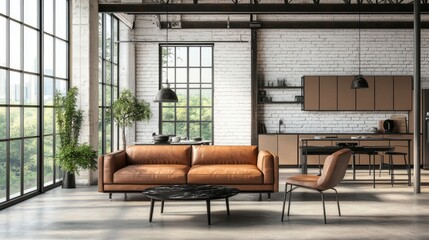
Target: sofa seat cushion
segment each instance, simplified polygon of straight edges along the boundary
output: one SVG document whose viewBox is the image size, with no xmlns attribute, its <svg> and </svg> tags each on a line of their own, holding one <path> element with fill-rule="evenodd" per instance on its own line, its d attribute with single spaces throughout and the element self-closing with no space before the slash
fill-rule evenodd
<svg viewBox="0 0 429 240">
<path fill-rule="evenodd" d="M 114 173 L 113 180 L 114 183 L 122 183 L 133 184 L 186 184 L 186 177 L 189 170 L 189 166 L 185 165 L 167 164 L 149 164 L 147 165 L 130 165 L 120 169 Z"/>
<path fill-rule="evenodd" d="M 263 184 L 263 175 L 261 171 L 254 165 L 248 164 L 214 164 L 212 165 L 196 165 L 192 166 L 188 173 L 188 183 L 191 184 Z"/>
</svg>

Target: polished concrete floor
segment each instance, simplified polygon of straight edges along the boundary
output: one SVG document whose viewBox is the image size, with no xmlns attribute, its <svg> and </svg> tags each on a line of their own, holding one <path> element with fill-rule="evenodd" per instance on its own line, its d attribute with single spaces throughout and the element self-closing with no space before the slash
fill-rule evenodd
<svg viewBox="0 0 429 240">
<path fill-rule="evenodd" d="M 368 183 L 344 182 L 337 188 L 340 194 L 342 217 L 338 217 L 334 193 L 327 193 L 327 212 L 328 224 L 323 224 L 322 208 L 319 193 L 302 190 L 294 191 L 290 217 L 284 223 L 280 220 L 284 187 L 281 183 L 281 192 L 273 194 L 271 201 L 267 201 L 265 195 L 263 201 L 258 201 L 259 194 L 240 194 L 230 199 L 231 216 L 226 216 L 225 201 L 212 201 L 212 226 L 207 226 L 205 202 L 166 202 L 165 211 L 161 215 L 159 203 L 155 208 L 153 223 L 148 222 L 150 202 L 139 193 L 128 194 L 128 200 L 124 201 L 124 194 L 113 194 L 113 200 L 109 202 L 107 194 L 98 193 L 96 187 L 79 186 L 76 190 L 69 190 L 58 188 L 4 210 L 0 212 L 0 239 L 153 239 L 324 239 L 429 239 L 429 186 L 423 186 L 421 194 L 415 195 L 412 188 L 401 182 L 392 187 L 386 183 L 378 183 L 375 189 Z M 280 180 L 298 171 L 281 169 Z M 359 179 L 370 178 L 367 171 L 361 170 L 358 175 Z M 423 182 L 429 182 L 429 171 L 423 171 Z M 389 179 L 385 172 L 381 178 Z M 345 178 L 351 178 L 349 173 Z M 404 175 L 397 177 L 405 179 Z"/>
</svg>

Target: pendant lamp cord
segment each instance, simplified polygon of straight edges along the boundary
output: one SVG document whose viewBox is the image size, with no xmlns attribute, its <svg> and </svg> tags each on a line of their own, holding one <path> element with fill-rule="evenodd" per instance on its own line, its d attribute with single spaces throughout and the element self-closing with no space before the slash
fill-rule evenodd
<svg viewBox="0 0 429 240">
<path fill-rule="evenodd" d="M 168 86 L 168 67 L 169 57 L 169 53 L 168 36 L 169 21 L 168 16 L 168 5 L 169 1 L 167 0 L 166 3 L 166 20 L 167 24 L 166 31 L 166 50 L 167 54 L 166 57 L 167 55 L 166 70 L 166 83 Z"/>
<path fill-rule="evenodd" d="M 361 19 L 360 12 L 360 5 L 359 5 L 358 22 L 358 39 L 359 43 L 358 56 L 359 64 L 358 62 L 359 70 L 359 75 L 361 75 L 361 31 L 360 33 L 361 29 L 360 24 Z"/>
</svg>

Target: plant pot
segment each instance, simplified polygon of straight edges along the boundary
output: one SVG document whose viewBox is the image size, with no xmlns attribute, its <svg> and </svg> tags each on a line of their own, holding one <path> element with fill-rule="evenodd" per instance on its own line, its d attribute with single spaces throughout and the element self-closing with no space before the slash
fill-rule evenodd
<svg viewBox="0 0 429 240">
<path fill-rule="evenodd" d="M 75 174 L 74 173 L 66 172 L 65 174 L 64 172 L 63 183 L 63 188 L 72 189 L 72 188 L 76 188 L 75 178 Z"/>
</svg>

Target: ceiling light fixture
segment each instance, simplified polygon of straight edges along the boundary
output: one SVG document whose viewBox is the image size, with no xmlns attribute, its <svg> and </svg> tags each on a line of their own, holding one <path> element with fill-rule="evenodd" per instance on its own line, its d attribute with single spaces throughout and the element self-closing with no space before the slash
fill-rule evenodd
<svg viewBox="0 0 429 240">
<path fill-rule="evenodd" d="M 169 1 L 167 0 L 166 3 L 166 19 L 167 23 L 166 34 L 166 56 L 167 60 L 166 61 L 166 84 L 162 85 L 155 98 L 154 102 L 178 102 L 178 98 L 176 93 L 171 89 L 169 84 L 168 81 L 168 65 L 169 57 L 168 36 L 168 30 L 170 26 L 169 20 L 168 17 L 168 5 Z"/>
<path fill-rule="evenodd" d="M 358 53 L 359 67 L 359 71 L 358 75 L 355 76 L 352 82 L 351 87 L 353 89 L 369 88 L 368 84 L 367 80 L 361 75 L 361 67 L 360 63 L 361 53 L 361 45 L 360 20 L 361 20 L 360 11 L 359 12 L 358 30 L 359 36 L 359 46 Z M 359 8 L 360 10 L 360 7 Z"/>
</svg>

